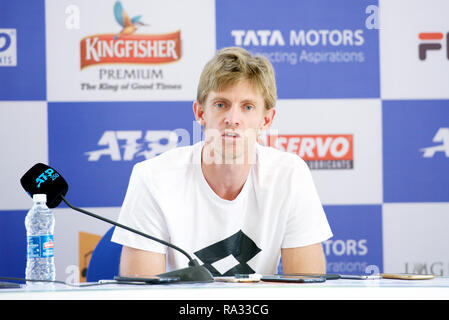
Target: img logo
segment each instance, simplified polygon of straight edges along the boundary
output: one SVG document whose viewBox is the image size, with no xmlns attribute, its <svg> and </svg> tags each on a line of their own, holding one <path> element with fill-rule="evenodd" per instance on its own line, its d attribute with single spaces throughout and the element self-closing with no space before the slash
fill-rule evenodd
<svg viewBox="0 0 449 320">
<path fill-rule="evenodd" d="M 50 179 L 53 181 L 59 177 L 59 174 L 54 172 L 54 170 L 50 168 L 46 170 L 36 178 L 37 188 L 40 188 L 41 184 L 45 182 L 49 179 Z"/>
<path fill-rule="evenodd" d="M 418 45 L 419 53 L 419 60 L 427 60 L 427 51 L 432 50 L 439 50 L 443 47 L 441 43 L 444 37 L 443 33 L 439 32 L 422 32 L 424 33 L 419 33 L 418 38 L 424 41 Z M 446 56 L 449 60 L 449 31 L 446 35 Z"/>
<path fill-rule="evenodd" d="M 17 33 L 16 29 L 0 29 L 0 66 L 17 66 L 17 46 L 16 33 Z"/>
<path fill-rule="evenodd" d="M 433 274 L 439 276 L 444 276 L 449 274 L 449 264 L 447 268 L 444 262 L 440 261 L 427 261 L 425 262 L 422 261 L 418 262 L 405 262 L 405 266 L 404 271 L 405 273 L 426 274 Z"/>
<path fill-rule="evenodd" d="M 139 130 L 120 130 L 116 131 L 108 130 L 103 133 L 97 144 L 106 148 L 85 152 L 88 157 L 88 161 L 99 161 L 101 157 L 114 161 L 131 161 L 141 156 L 142 160 L 152 158 L 164 152 L 179 146 L 189 145 L 190 135 L 185 129 L 177 129 L 172 131 L 166 130 L 149 130 L 145 131 Z M 178 141 L 180 136 L 182 141 Z"/>
<path fill-rule="evenodd" d="M 441 144 L 439 145 L 427 147 L 426 147 L 419 150 L 423 152 L 423 157 L 426 158 L 433 158 L 436 152 L 443 152 L 448 159 L 449 157 L 449 128 L 439 128 L 432 141 L 436 143 L 441 142 Z"/>
</svg>

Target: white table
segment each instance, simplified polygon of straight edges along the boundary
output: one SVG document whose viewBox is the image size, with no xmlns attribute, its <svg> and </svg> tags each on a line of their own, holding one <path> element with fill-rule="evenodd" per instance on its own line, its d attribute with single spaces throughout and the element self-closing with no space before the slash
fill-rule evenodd
<svg viewBox="0 0 449 320">
<path fill-rule="evenodd" d="M 343 300 L 348 299 L 355 300 L 390 299 L 449 300 L 449 277 L 438 277 L 430 280 L 394 280 L 390 279 L 370 280 L 328 280 L 323 283 L 301 284 L 263 282 L 253 283 L 229 283 L 217 282 L 202 284 L 137 285 L 121 284 L 107 284 L 98 286 L 74 287 L 62 284 L 25 285 L 20 288 L 0 290 L 0 300 L 87 300 L 99 299 L 113 300 L 117 299 L 150 300 L 313 300 L 318 299 L 323 300 Z"/>
</svg>

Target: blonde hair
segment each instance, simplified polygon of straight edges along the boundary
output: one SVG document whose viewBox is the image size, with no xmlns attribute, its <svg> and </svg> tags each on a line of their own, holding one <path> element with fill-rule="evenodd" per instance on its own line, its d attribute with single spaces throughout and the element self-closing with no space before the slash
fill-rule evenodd
<svg viewBox="0 0 449 320">
<path fill-rule="evenodd" d="M 243 80 L 248 80 L 263 95 L 265 102 L 265 109 L 271 109 L 276 105 L 277 94 L 274 70 L 270 62 L 264 56 L 253 56 L 245 49 L 238 47 L 230 47 L 219 50 L 216 54 L 213 59 L 206 64 L 201 74 L 197 91 L 197 101 L 203 106 L 210 91 L 220 91 Z"/>
</svg>

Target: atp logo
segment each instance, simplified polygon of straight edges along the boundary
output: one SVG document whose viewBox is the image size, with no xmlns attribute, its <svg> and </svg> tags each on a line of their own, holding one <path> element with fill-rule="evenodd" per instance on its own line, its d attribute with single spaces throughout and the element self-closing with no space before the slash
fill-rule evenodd
<svg viewBox="0 0 449 320">
<path fill-rule="evenodd" d="M 149 159 L 178 146 L 188 145 L 190 140 L 185 138 L 190 135 L 183 129 L 177 129 L 173 131 L 163 130 L 149 130 L 145 132 L 140 130 L 122 130 L 114 131 L 108 130 L 103 133 L 97 144 L 99 146 L 105 146 L 105 148 L 84 153 L 88 156 L 88 161 L 97 162 L 103 157 L 115 161 L 131 161 L 139 157 L 143 157 L 145 159 Z M 181 141 L 178 141 L 181 136 Z"/>
<path fill-rule="evenodd" d="M 440 145 L 432 146 L 420 149 L 423 153 L 423 157 L 426 158 L 433 158 L 436 152 L 444 152 L 446 157 L 449 158 L 449 128 L 446 128 L 442 127 L 444 128 L 439 128 L 432 141 L 436 143 L 441 142 L 441 144 Z"/>
<path fill-rule="evenodd" d="M 59 174 L 54 172 L 54 170 L 50 168 L 41 173 L 37 178 L 36 177 L 37 188 L 40 188 L 41 184 L 50 179 L 53 181 L 59 177 Z"/>
<path fill-rule="evenodd" d="M 418 35 L 419 39 L 425 41 L 418 45 L 419 53 L 419 60 L 427 60 L 427 52 L 430 50 L 439 50 L 442 48 L 441 41 L 444 37 L 443 33 L 439 32 L 425 32 Z M 446 35 L 446 56 L 449 61 L 449 31 Z"/>
</svg>

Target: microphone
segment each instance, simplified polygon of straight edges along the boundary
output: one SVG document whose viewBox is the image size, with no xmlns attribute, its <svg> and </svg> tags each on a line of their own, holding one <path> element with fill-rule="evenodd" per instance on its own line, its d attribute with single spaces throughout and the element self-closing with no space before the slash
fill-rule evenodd
<svg viewBox="0 0 449 320">
<path fill-rule="evenodd" d="M 31 197 L 35 194 L 47 194 L 47 206 L 50 208 L 56 208 L 62 200 L 72 209 L 95 218 L 124 229 L 172 248 L 180 252 L 188 258 L 189 262 L 187 268 L 175 270 L 157 275 L 160 277 L 178 277 L 181 282 L 197 283 L 204 282 L 213 282 L 214 280 L 212 275 L 208 269 L 199 264 L 197 260 L 192 258 L 186 251 L 170 243 L 124 225 L 95 214 L 83 209 L 76 207 L 69 203 L 65 197 L 68 191 L 68 184 L 59 172 L 45 164 L 41 163 L 37 163 L 24 174 L 20 180 L 22 186 Z"/>
</svg>

